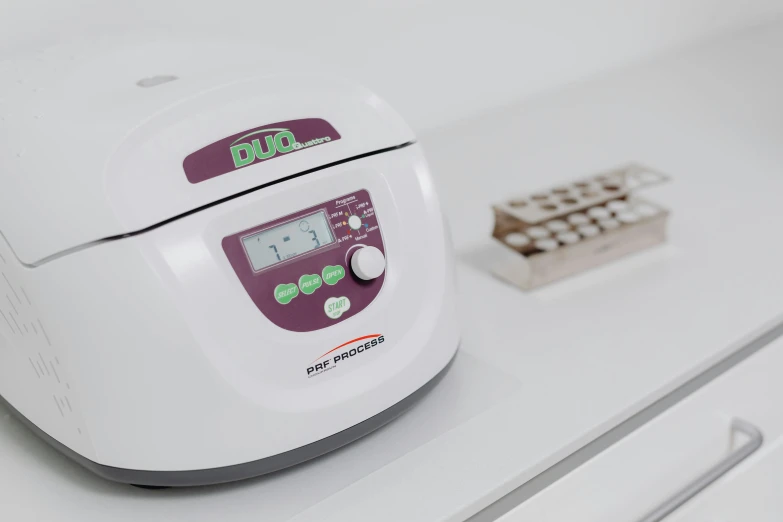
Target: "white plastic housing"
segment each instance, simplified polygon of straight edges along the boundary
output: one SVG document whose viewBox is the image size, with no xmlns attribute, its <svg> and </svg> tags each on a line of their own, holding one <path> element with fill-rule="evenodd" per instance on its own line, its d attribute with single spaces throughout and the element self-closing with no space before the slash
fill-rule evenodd
<svg viewBox="0 0 783 522">
<path fill-rule="evenodd" d="M 452 357 L 458 344 L 452 254 L 437 198 L 420 148 L 415 145 L 307 174 L 215 205 L 141 234 L 105 242 L 64 255 L 33 269 L 22 266 L 4 241 L 0 241 L 0 267 L 17 315 L 0 305 L 5 317 L 0 319 L 0 394 L 37 426 L 63 444 L 99 464 L 137 470 L 195 470 L 228 466 L 265 458 L 324 438 L 377 414 L 418 389 L 440 371 Z M 374 302 L 358 315 L 322 330 L 300 334 L 276 327 L 253 305 L 221 249 L 222 237 L 360 188 L 371 193 L 386 245 L 387 265 L 384 286 Z M 150 222 L 207 196 L 195 192 L 174 198 L 165 214 L 154 211 L 167 200 L 151 198 L 151 214 L 144 215 L 108 202 L 99 206 L 92 185 L 87 196 L 70 189 L 78 204 L 95 205 L 90 222 L 114 209 L 116 219 L 95 225 L 85 237 Z M 386 343 L 312 380 L 304 369 L 327 349 L 371 332 L 384 334 Z M 66 231 L 69 240 L 44 249 L 37 239 L 23 240 L 18 228 L 12 236 L 20 240 L 21 249 L 31 260 L 77 240 L 73 221 L 61 224 L 32 210 L 24 215 L 43 220 L 28 224 L 26 230 Z M 153 174 L 138 171 L 142 187 L 146 176 L 159 176 L 165 195 L 175 193 L 174 160 L 164 160 Z M 257 174 L 249 167 L 239 178 L 219 183 L 211 198 L 230 192 Z M 22 221 L 21 203 L 0 215 L 2 226 Z M 188 146 L 173 139 L 174 157 L 204 138 L 187 138 Z M 106 178 L 109 200 L 122 183 L 119 178 Z M 128 163 L 116 165 L 121 170 L 146 157 L 122 153 Z M 225 127 L 253 126 L 246 120 Z"/>
<path fill-rule="evenodd" d="M 298 172 L 412 141 L 415 136 L 398 114 L 369 90 L 329 76 L 297 74 L 265 75 L 264 66 L 253 63 L 253 54 L 236 49 L 194 45 L 174 46 L 151 45 L 114 49 L 82 49 L 54 48 L 0 63 L 0 210 L 0 229 L 21 261 L 31 265 L 60 252 L 101 239 L 137 231 L 243 191 Z M 183 176 L 183 158 L 217 140 L 261 125 L 301 118 L 322 118 L 338 129 L 343 139 L 252 166 L 194 185 Z M 138 85 L 167 72 L 178 79 L 150 87 Z"/>
</svg>

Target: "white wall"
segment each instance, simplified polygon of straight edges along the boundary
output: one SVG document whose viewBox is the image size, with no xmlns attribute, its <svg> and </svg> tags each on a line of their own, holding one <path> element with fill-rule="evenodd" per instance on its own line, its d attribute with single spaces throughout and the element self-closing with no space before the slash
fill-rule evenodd
<svg viewBox="0 0 783 522">
<path fill-rule="evenodd" d="M 60 40 L 99 37 L 141 39 L 180 37 L 250 39 L 257 54 L 267 55 L 272 69 L 281 59 L 302 67 L 328 67 L 371 86 L 401 110 L 418 131 L 430 129 L 481 110 L 569 82 L 599 71 L 723 32 L 761 22 L 783 13 L 783 2 L 776 0 L 399 0 L 383 2 L 362 0 L 254 0 L 0 0 L 0 59 L 23 47 L 44 45 Z"/>
</svg>

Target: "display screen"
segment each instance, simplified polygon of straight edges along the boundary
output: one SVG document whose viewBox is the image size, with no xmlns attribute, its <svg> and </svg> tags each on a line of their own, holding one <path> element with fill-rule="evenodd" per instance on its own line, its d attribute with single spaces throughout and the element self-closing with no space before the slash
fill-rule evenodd
<svg viewBox="0 0 783 522">
<path fill-rule="evenodd" d="M 333 243 L 334 239 L 324 211 L 319 211 L 243 238 L 241 238 L 254 271 L 258 271 L 299 255 Z"/>
</svg>

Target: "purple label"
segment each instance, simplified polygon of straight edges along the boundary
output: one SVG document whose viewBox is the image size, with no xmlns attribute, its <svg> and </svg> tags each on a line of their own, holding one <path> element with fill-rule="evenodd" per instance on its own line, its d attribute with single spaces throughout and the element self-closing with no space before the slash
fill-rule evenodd
<svg viewBox="0 0 783 522">
<path fill-rule="evenodd" d="M 271 322 L 284 329 L 299 332 L 313 331 L 339 323 L 361 312 L 376 298 L 384 282 L 385 273 L 370 281 L 359 279 L 351 272 L 350 263 L 353 254 L 362 247 L 373 246 L 386 254 L 377 216 L 369 192 L 361 190 L 225 237 L 222 242 L 223 250 L 245 289 L 257 307 Z M 256 238 L 260 238 L 261 248 L 272 257 L 280 260 L 258 270 L 254 266 L 248 247 L 252 247 Z M 323 213 L 330 234 L 328 242 L 320 231 L 317 235 L 322 240 L 314 243 L 311 230 L 315 230 L 313 216 Z M 312 241 L 311 249 L 294 256 L 299 250 L 291 250 L 291 258 L 286 254 L 285 244 L 300 243 L 299 233 L 306 243 Z M 279 240 L 272 243 L 264 234 L 274 230 Z"/>
<path fill-rule="evenodd" d="M 340 139 L 340 135 L 331 124 L 321 118 L 308 118 L 268 124 L 232 135 L 209 145 L 187 156 L 182 165 L 189 181 L 194 184 L 258 163 L 270 160 Z"/>
</svg>

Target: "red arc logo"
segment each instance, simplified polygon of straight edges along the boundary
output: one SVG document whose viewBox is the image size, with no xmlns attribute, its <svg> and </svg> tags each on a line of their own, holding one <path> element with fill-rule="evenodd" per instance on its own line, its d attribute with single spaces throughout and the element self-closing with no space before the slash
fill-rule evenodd
<svg viewBox="0 0 783 522">
<path fill-rule="evenodd" d="M 328 351 L 313 361 L 314 362 L 319 360 L 333 352 L 352 343 L 367 339 L 377 338 L 381 336 L 381 334 L 371 334 L 360 337 L 354 339 L 340 345 Z"/>
</svg>

